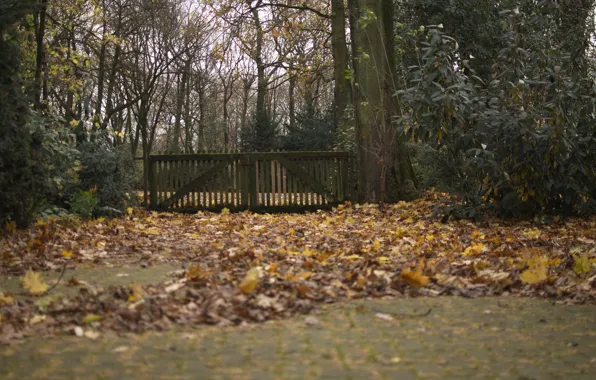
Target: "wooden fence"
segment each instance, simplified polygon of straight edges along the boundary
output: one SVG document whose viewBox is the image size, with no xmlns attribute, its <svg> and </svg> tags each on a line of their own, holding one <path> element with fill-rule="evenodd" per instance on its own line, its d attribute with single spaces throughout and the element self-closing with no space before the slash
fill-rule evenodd
<svg viewBox="0 0 596 380">
<path fill-rule="evenodd" d="M 153 155 L 149 157 L 149 178 L 150 208 L 155 209 L 171 209 L 183 211 L 191 211 L 203 209 L 217 210 L 221 208 L 280 211 L 296 209 L 321 208 L 344 202 L 350 198 L 350 172 L 351 158 L 348 152 L 272 152 L 265 153 L 205 154 L 173 155 Z"/>
</svg>

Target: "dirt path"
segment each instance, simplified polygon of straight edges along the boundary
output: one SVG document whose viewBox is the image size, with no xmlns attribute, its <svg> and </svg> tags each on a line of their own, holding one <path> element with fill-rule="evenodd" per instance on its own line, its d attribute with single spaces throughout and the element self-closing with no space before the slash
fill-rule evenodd
<svg viewBox="0 0 596 380">
<path fill-rule="evenodd" d="M 572 306 L 554 305 L 548 301 L 504 297 L 494 298 L 465 299 L 455 297 L 347 302 L 323 308 L 319 314 L 259 325 L 225 328 L 211 327 L 138 335 L 117 336 L 108 333 L 95 340 L 80 337 L 31 338 L 21 345 L 0 347 L 0 379 L 106 378 L 225 379 L 295 379 L 312 378 L 347 379 L 406 379 L 491 378 L 514 379 L 592 379 L 596 374 L 596 309 L 592 306 Z"/>
</svg>

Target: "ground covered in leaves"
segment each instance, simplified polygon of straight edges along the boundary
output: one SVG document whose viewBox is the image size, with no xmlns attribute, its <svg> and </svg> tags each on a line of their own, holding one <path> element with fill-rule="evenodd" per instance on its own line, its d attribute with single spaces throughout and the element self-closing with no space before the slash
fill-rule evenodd
<svg viewBox="0 0 596 380">
<path fill-rule="evenodd" d="M 70 219 L 42 222 L 27 231 L 6 231 L 0 243 L 0 277 L 21 276 L 22 292 L 11 292 L 0 289 L 0 343 L 12 343 L 32 334 L 51 335 L 65 333 L 94 337 L 106 330 L 133 332 L 168 329 L 175 325 L 192 326 L 200 324 L 234 325 L 285 318 L 301 313 L 306 315 L 321 305 L 349 299 L 429 296 L 520 296 L 549 298 L 562 303 L 596 303 L 596 219 L 578 219 L 554 220 L 547 224 L 525 221 L 486 220 L 479 224 L 468 221 L 435 222 L 430 217 L 441 194 L 429 193 L 426 198 L 414 202 L 383 206 L 344 204 L 330 211 L 301 214 L 214 213 L 180 214 L 132 211 L 124 218 L 95 220 L 81 223 Z M 180 269 L 172 272 L 168 281 L 146 285 L 92 286 L 84 278 L 66 277 L 61 281 L 80 290 L 74 297 L 52 292 L 52 283 L 44 280 L 43 271 L 61 271 L 65 268 L 138 266 L 144 268 L 164 263 L 179 265 Z"/>
</svg>

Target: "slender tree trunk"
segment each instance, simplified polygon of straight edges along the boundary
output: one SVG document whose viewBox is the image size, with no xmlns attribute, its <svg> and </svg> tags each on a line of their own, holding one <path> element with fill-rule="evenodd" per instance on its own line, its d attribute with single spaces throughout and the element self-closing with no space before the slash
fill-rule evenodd
<svg viewBox="0 0 596 380">
<path fill-rule="evenodd" d="M 184 115 L 185 143 L 185 153 L 193 153 L 194 149 L 193 148 L 193 138 L 192 134 L 193 128 L 192 128 L 191 105 L 191 96 L 190 98 L 191 91 L 191 87 L 190 83 L 186 87 L 184 111 Z M 189 83 L 192 77 L 189 74 Z"/>
<path fill-rule="evenodd" d="M 42 76 L 45 63 L 44 41 L 46 25 L 45 24 L 48 0 L 41 0 L 39 4 L 39 10 L 34 17 L 34 21 L 36 28 L 36 62 L 34 78 L 34 86 L 33 91 L 34 107 L 37 111 L 42 109 Z"/>
<path fill-rule="evenodd" d="M 175 153 L 179 153 L 181 151 L 180 146 L 181 127 L 183 107 L 185 100 L 186 89 L 186 85 L 188 78 L 188 73 L 190 69 L 191 60 L 189 58 L 184 65 L 182 74 L 179 78 L 178 86 L 176 90 L 177 97 L 176 98 L 176 103 L 175 120 L 172 143 L 170 150 Z"/>
<path fill-rule="evenodd" d="M 294 130 L 296 122 L 295 105 L 295 96 L 296 76 L 290 72 L 289 86 L 289 90 L 288 88 L 289 94 L 288 93 L 289 101 L 289 126 L 290 130 Z"/>
<path fill-rule="evenodd" d="M 264 34 L 261 22 L 258 13 L 258 9 L 255 7 L 251 9 L 252 18 L 256 33 L 256 44 L 253 58 L 257 67 L 257 98 L 256 109 L 257 127 L 260 121 L 264 120 L 266 113 L 266 106 L 265 102 L 268 83 L 265 74 L 265 67 L 262 54 Z"/>
<path fill-rule="evenodd" d="M 199 73 L 198 82 L 199 111 L 198 132 L 198 152 L 205 152 L 206 148 L 205 135 L 205 126 L 206 114 L 205 116 L 206 108 L 206 87 L 204 82 L 203 73 Z"/>
<path fill-rule="evenodd" d="M 99 123 L 101 119 L 101 114 L 104 92 L 105 73 L 106 59 L 106 55 L 107 43 L 105 40 L 106 35 L 104 31 L 102 38 L 100 51 L 98 59 L 98 70 L 97 93 L 97 102 L 95 111 L 95 115 L 94 119 Z M 107 28 L 105 21 L 103 26 L 104 30 Z"/>
<path fill-rule="evenodd" d="M 340 121 L 346 108 L 350 101 L 351 93 L 350 82 L 347 76 L 348 64 L 348 52 L 346 40 L 346 24 L 344 0 L 331 0 L 331 7 L 332 13 L 331 24 L 332 30 L 331 41 L 334 64 L 333 69 L 333 75 L 335 84 L 334 91 L 334 114 L 337 121 Z"/>
</svg>

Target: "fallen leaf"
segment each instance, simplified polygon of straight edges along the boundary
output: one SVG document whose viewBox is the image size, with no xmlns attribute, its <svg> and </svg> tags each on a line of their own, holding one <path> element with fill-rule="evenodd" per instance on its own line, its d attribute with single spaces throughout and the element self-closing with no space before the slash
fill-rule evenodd
<svg viewBox="0 0 596 380">
<path fill-rule="evenodd" d="M 394 319 L 391 315 L 384 313 L 376 313 L 375 316 L 380 319 L 386 321 L 394 321 Z"/>
<path fill-rule="evenodd" d="M 135 302 L 141 300 L 144 296 L 144 291 L 141 285 L 135 283 L 131 285 L 131 292 L 129 295 L 128 301 L 131 302 Z"/>
<path fill-rule="evenodd" d="M 316 317 L 312 316 L 307 316 L 305 319 L 305 324 L 309 326 L 313 326 L 321 324 L 320 323 L 320 322 Z"/>
<path fill-rule="evenodd" d="M 89 324 L 95 322 L 101 321 L 102 320 L 102 316 L 95 314 L 88 314 L 83 318 L 82 323 L 85 324 Z"/>
<path fill-rule="evenodd" d="M 403 280 L 409 285 L 415 287 L 424 287 L 430 283 L 430 278 L 422 273 L 424 265 L 424 260 L 421 260 L 417 266 L 416 270 L 412 271 L 407 268 L 402 269 L 400 277 Z"/>
<path fill-rule="evenodd" d="M 44 321 L 47 317 L 46 315 L 35 315 L 30 319 L 29 320 L 29 324 L 33 325 Z"/>
<path fill-rule="evenodd" d="M 14 302 L 14 297 L 13 297 L 10 295 L 6 294 L 1 291 L 0 292 L 0 306 L 8 305 L 12 305 Z"/>
<path fill-rule="evenodd" d="M 482 243 L 472 242 L 472 244 L 466 248 L 462 255 L 467 256 L 473 255 L 477 255 L 481 253 L 486 250 L 486 246 Z"/>
<path fill-rule="evenodd" d="M 64 250 L 61 252 L 61 256 L 66 258 L 70 258 L 74 256 L 74 253 L 72 251 Z"/>
<path fill-rule="evenodd" d="M 84 335 L 84 331 L 82 327 L 78 326 L 75 326 L 73 330 L 74 334 L 78 337 L 82 337 Z"/>
<path fill-rule="evenodd" d="M 590 273 L 592 269 L 592 265 L 589 259 L 588 253 L 586 252 L 581 256 L 577 255 L 573 255 L 575 265 L 574 265 L 573 269 L 575 273 L 579 276 L 583 276 L 586 274 Z"/>
<path fill-rule="evenodd" d="M 255 289 L 258 284 L 259 280 L 259 267 L 252 267 L 247 273 L 245 277 L 239 285 L 239 288 L 242 293 L 246 294 L 250 293 Z"/>
<path fill-rule="evenodd" d="M 29 269 L 21 279 L 21 284 L 24 289 L 29 293 L 33 295 L 40 295 L 46 292 L 48 288 L 48 286 L 42 279 L 40 274 L 33 271 L 33 270 Z"/>
<path fill-rule="evenodd" d="M 528 260 L 528 269 L 523 272 L 520 276 L 521 281 L 528 284 L 537 284 L 542 282 L 547 279 L 547 259 L 540 257 L 533 257 Z"/>
<path fill-rule="evenodd" d="M 100 333 L 95 331 L 94 331 L 89 330 L 84 332 L 84 336 L 89 339 L 94 340 L 98 339 L 100 337 Z"/>
</svg>

